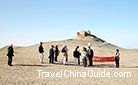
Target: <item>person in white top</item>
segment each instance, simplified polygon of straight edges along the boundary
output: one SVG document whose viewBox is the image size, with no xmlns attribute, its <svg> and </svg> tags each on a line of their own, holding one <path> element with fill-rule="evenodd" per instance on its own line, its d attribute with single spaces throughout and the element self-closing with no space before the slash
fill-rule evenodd
<svg viewBox="0 0 138 85">
<path fill-rule="evenodd" d="M 63 64 L 66 65 L 68 61 L 68 49 L 66 45 L 62 48 L 63 57 L 64 56 L 63 60 Z"/>
<path fill-rule="evenodd" d="M 86 67 L 87 65 L 87 57 L 88 53 L 86 48 L 84 46 L 83 49 L 82 54 L 83 66 Z"/>
</svg>

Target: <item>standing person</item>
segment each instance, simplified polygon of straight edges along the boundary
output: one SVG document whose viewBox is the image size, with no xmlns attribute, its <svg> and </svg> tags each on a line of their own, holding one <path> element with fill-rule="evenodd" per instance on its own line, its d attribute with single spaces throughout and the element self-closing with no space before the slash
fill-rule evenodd
<svg viewBox="0 0 138 85">
<path fill-rule="evenodd" d="M 116 68 L 119 68 L 119 64 L 120 56 L 119 49 L 117 49 L 116 48 L 115 57 Z"/>
<path fill-rule="evenodd" d="M 66 45 L 62 48 L 63 57 L 64 56 L 63 60 L 63 64 L 66 65 L 68 61 L 68 49 Z"/>
<path fill-rule="evenodd" d="M 87 66 L 93 66 L 93 59 L 94 53 L 93 48 L 92 50 L 90 46 L 88 46 L 88 55 L 89 65 Z"/>
<path fill-rule="evenodd" d="M 52 63 L 53 65 L 54 61 L 54 53 L 55 49 L 54 51 L 54 46 L 52 45 L 49 51 L 49 63 Z"/>
<path fill-rule="evenodd" d="M 88 55 L 87 50 L 84 46 L 83 48 L 82 55 L 83 66 L 86 67 L 87 65 L 87 53 Z"/>
<path fill-rule="evenodd" d="M 8 54 L 7 52 L 8 60 L 8 65 L 11 66 L 12 66 L 12 58 L 14 55 L 14 51 L 12 43 L 11 46 L 8 47 Z"/>
<path fill-rule="evenodd" d="M 75 59 L 75 65 L 80 65 L 80 61 L 79 61 L 81 53 L 78 51 L 79 47 L 78 45 L 73 53 L 73 55 Z"/>
<path fill-rule="evenodd" d="M 55 50 L 55 61 L 57 62 L 59 60 L 57 59 L 60 51 L 59 52 L 58 45 L 56 45 Z"/>
<path fill-rule="evenodd" d="M 43 63 L 45 62 L 43 61 L 44 59 L 44 51 L 43 44 L 44 43 L 40 42 L 39 50 L 40 62 Z"/>
</svg>

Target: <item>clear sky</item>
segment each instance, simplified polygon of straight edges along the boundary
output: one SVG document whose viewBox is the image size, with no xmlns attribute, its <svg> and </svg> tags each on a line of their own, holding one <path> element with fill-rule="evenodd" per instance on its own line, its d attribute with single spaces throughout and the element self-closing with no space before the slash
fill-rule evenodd
<svg viewBox="0 0 138 85">
<path fill-rule="evenodd" d="M 87 29 L 91 30 L 92 34 L 94 34 L 99 37 L 109 42 L 122 47 L 129 48 L 138 48 L 138 0 L 0 0 L 0 47 L 11 44 L 12 43 L 16 45 L 29 45 L 38 43 L 41 41 L 50 41 L 61 40 L 75 37 L 76 32 L 81 30 L 82 29 Z"/>
</svg>

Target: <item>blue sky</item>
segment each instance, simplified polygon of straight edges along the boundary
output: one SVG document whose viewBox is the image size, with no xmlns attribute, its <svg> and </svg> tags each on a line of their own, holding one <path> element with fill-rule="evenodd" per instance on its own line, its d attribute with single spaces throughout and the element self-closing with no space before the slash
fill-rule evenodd
<svg viewBox="0 0 138 85">
<path fill-rule="evenodd" d="M 138 31 L 138 23 L 137 25 L 138 19 L 138 1 L 136 0 L 0 0 L 0 47 L 2 47 L 11 43 L 15 44 L 16 45 L 30 45 L 38 43 L 41 41 L 50 41 L 61 40 L 75 37 L 76 32 L 81 30 L 83 29 L 87 29 L 91 30 L 92 33 L 101 38 L 109 42 L 122 47 L 127 48 L 138 48 L 138 37 L 137 39 Z"/>
</svg>

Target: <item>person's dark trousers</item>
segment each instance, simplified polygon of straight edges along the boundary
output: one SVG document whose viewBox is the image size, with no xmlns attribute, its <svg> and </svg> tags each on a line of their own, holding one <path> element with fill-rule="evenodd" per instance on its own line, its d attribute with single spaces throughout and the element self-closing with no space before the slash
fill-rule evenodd
<svg viewBox="0 0 138 85">
<path fill-rule="evenodd" d="M 92 58 L 92 67 L 93 65 L 93 56 Z"/>
<path fill-rule="evenodd" d="M 57 53 L 55 56 L 55 61 L 59 61 L 57 60 L 58 56 Z"/>
<path fill-rule="evenodd" d="M 49 59 L 49 63 L 52 63 L 52 60 L 50 55 Z"/>
<path fill-rule="evenodd" d="M 80 56 L 78 59 L 78 65 L 80 65 Z"/>
<path fill-rule="evenodd" d="M 89 65 L 87 66 L 93 66 L 93 63 L 92 56 L 90 56 L 88 57 L 89 61 Z"/>
<path fill-rule="evenodd" d="M 87 58 L 84 58 L 83 61 L 83 66 L 86 67 L 87 65 Z"/>
<path fill-rule="evenodd" d="M 119 59 L 115 58 L 116 67 L 119 68 Z"/>
<path fill-rule="evenodd" d="M 49 63 L 51 63 L 51 60 L 49 56 Z"/>
<path fill-rule="evenodd" d="M 52 63 L 53 65 L 54 61 L 54 56 L 50 56 L 49 59 L 49 63 Z"/>
<path fill-rule="evenodd" d="M 53 55 L 51 59 L 52 63 L 54 63 L 54 57 Z"/>
<path fill-rule="evenodd" d="M 8 56 L 8 65 L 11 66 L 12 66 L 12 56 Z"/>
</svg>

